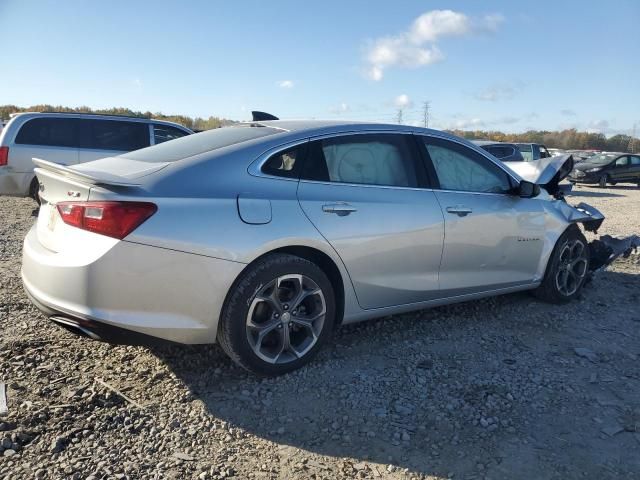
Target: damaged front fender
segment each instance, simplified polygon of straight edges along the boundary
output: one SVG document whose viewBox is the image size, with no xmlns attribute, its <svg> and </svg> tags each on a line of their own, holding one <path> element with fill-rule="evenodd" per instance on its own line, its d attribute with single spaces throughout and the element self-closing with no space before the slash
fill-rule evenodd
<svg viewBox="0 0 640 480">
<path fill-rule="evenodd" d="M 557 207 L 563 215 L 567 222 L 572 223 L 582 223 L 585 230 L 590 232 L 597 233 L 605 218 L 603 214 L 594 207 L 582 202 L 575 206 L 570 205 L 564 201 L 560 200 L 557 203 Z"/>
</svg>

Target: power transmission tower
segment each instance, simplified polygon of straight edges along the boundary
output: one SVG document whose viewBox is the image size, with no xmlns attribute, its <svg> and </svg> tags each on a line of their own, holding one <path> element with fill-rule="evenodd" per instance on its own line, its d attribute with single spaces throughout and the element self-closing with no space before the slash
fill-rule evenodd
<svg viewBox="0 0 640 480">
<path fill-rule="evenodd" d="M 397 122 L 398 124 L 402 124 L 403 122 L 403 109 L 399 108 L 397 112 Z"/>
<path fill-rule="evenodd" d="M 636 125 L 634 122 L 634 124 L 631 137 L 629 142 L 628 149 L 629 153 L 635 153 L 635 145 L 636 129 Z"/>
<path fill-rule="evenodd" d="M 430 101 L 426 101 L 423 105 L 424 110 L 423 111 L 423 124 L 424 128 L 428 128 L 429 127 L 430 113 Z"/>
</svg>

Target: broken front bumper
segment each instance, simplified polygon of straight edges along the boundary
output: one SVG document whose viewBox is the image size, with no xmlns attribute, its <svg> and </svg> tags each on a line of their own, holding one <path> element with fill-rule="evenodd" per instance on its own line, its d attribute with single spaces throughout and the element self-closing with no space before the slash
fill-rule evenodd
<svg viewBox="0 0 640 480">
<path fill-rule="evenodd" d="M 619 257 L 627 257 L 635 250 L 640 247 L 640 236 L 636 235 L 632 235 L 624 238 L 616 238 L 609 235 L 604 235 L 589 243 L 590 261 L 590 270 L 594 272 L 600 271 L 604 269 Z M 566 219 L 570 223 L 581 223 L 586 231 L 597 233 L 605 218 L 603 214 L 595 208 L 585 203 L 581 203 L 576 206 L 572 206 L 563 201 L 559 206 Z"/>
</svg>

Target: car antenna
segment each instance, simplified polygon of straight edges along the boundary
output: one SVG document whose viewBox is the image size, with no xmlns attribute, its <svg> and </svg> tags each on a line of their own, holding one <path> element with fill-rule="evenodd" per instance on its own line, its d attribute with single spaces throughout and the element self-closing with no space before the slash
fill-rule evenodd
<svg viewBox="0 0 640 480">
<path fill-rule="evenodd" d="M 257 111 L 252 111 L 252 120 L 255 121 L 264 121 L 275 120 L 279 120 L 279 118 L 271 114 L 265 112 Z"/>
</svg>

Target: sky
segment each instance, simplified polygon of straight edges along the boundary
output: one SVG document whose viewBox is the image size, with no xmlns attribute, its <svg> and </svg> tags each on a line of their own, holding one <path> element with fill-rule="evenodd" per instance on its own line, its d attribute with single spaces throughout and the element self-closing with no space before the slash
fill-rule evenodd
<svg viewBox="0 0 640 480">
<path fill-rule="evenodd" d="M 247 120 L 251 110 L 263 110 L 284 118 L 316 118 L 395 122 L 401 109 L 403 123 L 423 125 L 425 102 L 429 101 L 429 127 L 477 129 L 517 132 L 535 129 L 575 128 L 607 134 L 631 133 L 635 122 L 640 135 L 640 0 L 580 1 L 511 1 L 323 0 L 319 2 L 280 0 L 188 1 L 75 1 L 0 0 L 0 104 L 32 105 L 44 103 L 98 108 L 123 107 L 145 111 Z"/>
</svg>

